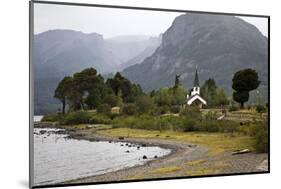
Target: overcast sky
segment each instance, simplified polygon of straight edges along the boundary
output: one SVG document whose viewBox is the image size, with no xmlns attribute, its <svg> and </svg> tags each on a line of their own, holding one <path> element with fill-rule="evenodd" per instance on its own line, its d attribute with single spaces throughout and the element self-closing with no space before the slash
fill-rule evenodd
<svg viewBox="0 0 281 189">
<path fill-rule="evenodd" d="M 36 3 L 34 7 L 34 30 L 35 34 L 41 33 L 45 31 L 56 29 L 70 29 L 87 33 L 95 32 L 101 34 L 106 38 L 122 35 L 151 35 L 155 36 L 165 32 L 171 25 L 175 17 L 185 13 L 172 12 L 152 11 L 138 10 L 120 9 L 93 7 L 72 6 L 60 5 L 40 4 Z M 268 35 L 267 19 L 265 18 L 241 17 L 241 18 L 254 25 L 266 36 Z"/>
</svg>

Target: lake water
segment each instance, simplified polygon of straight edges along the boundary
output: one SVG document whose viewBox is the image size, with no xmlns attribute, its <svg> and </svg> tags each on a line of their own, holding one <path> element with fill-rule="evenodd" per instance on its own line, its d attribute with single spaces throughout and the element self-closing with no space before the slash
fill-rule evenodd
<svg viewBox="0 0 281 189">
<path fill-rule="evenodd" d="M 143 147 L 137 148 L 138 145 L 130 144 L 133 147 L 129 147 L 123 142 L 114 143 L 104 142 L 91 142 L 84 140 L 69 139 L 66 135 L 58 134 L 59 129 L 34 129 L 34 181 L 36 186 L 57 183 L 73 179 L 101 174 L 118 170 L 128 167 L 131 167 L 137 165 L 141 165 L 150 160 L 154 159 L 154 156 L 162 157 L 169 154 L 171 150 L 158 147 Z M 149 159 L 143 159 L 144 154 Z"/>
<path fill-rule="evenodd" d="M 44 115 L 34 115 L 33 117 L 33 121 L 36 122 L 40 122 L 42 120 L 43 116 Z"/>
</svg>

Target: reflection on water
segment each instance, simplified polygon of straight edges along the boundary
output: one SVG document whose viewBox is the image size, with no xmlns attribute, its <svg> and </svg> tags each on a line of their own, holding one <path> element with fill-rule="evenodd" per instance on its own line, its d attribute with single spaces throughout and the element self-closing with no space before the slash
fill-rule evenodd
<svg viewBox="0 0 281 189">
<path fill-rule="evenodd" d="M 41 185 L 59 183 L 68 180 L 111 172 L 136 165 L 140 165 L 152 159 L 156 156 L 161 157 L 169 154 L 171 150 L 158 147 L 139 147 L 135 144 L 130 144 L 122 142 L 115 143 L 105 142 L 91 142 L 84 140 L 68 139 L 66 134 L 57 134 L 61 131 L 58 129 L 34 129 L 34 175 L 35 185 Z M 148 159 L 143 159 L 144 154 Z"/>
</svg>

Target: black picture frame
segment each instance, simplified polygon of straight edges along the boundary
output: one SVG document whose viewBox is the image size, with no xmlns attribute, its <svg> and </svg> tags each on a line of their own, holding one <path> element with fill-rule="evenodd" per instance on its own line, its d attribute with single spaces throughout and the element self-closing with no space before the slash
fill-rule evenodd
<svg viewBox="0 0 281 189">
<path fill-rule="evenodd" d="M 94 4 L 65 2 L 47 1 L 40 1 L 31 0 L 29 3 L 29 188 L 42 188 L 63 187 L 72 186 L 93 185 L 104 184 L 123 183 L 138 182 L 151 181 L 170 180 L 181 179 L 200 178 L 211 177 L 234 176 L 246 175 L 259 174 L 266 174 L 270 173 L 270 125 L 270 16 L 268 15 L 251 14 L 237 13 L 215 12 L 186 10 L 178 9 L 150 8 L 146 7 L 141 7 L 125 6 Z M 153 11 L 172 12 L 193 13 L 208 14 L 221 15 L 242 16 L 253 17 L 266 18 L 268 21 L 268 128 L 268 167 L 268 171 L 264 171 L 244 173 L 221 174 L 211 175 L 191 176 L 187 176 L 167 178 L 157 178 L 137 180 L 126 180 L 118 181 L 100 182 L 96 182 L 68 184 L 55 184 L 35 186 L 33 184 L 33 121 L 33 110 L 34 106 L 33 102 L 34 98 L 33 93 L 33 68 L 32 64 L 33 46 L 34 24 L 33 26 L 34 14 L 34 4 L 50 4 L 54 5 L 77 6 L 91 7 L 112 8 L 121 9 L 140 10 Z"/>
</svg>

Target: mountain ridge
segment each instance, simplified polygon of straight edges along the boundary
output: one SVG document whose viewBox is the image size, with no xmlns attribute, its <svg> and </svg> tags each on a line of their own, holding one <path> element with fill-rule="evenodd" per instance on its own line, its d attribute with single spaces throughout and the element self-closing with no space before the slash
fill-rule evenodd
<svg viewBox="0 0 281 189">
<path fill-rule="evenodd" d="M 201 82 L 211 77 L 215 78 L 217 84 L 231 90 L 231 83 L 232 75 L 238 70 L 250 67 L 257 70 L 263 85 L 267 85 L 268 77 L 267 79 L 268 72 L 267 68 L 268 64 L 268 58 L 267 49 L 268 43 L 266 39 L 256 27 L 239 18 L 233 16 L 213 15 L 206 15 L 194 13 L 188 13 L 177 17 L 169 28 L 164 32 L 161 44 L 150 57 L 146 58 L 142 63 L 126 68 L 122 73 L 132 81 L 138 83 L 147 91 L 159 88 L 165 86 L 170 86 L 173 84 L 175 75 L 181 75 L 181 80 L 185 87 L 191 87 L 196 66 L 198 66 Z"/>
</svg>

